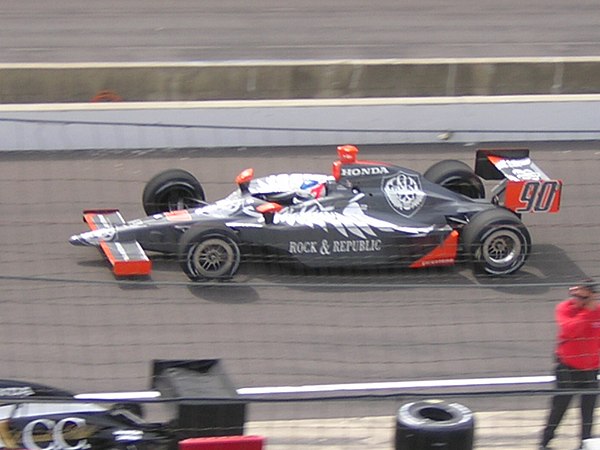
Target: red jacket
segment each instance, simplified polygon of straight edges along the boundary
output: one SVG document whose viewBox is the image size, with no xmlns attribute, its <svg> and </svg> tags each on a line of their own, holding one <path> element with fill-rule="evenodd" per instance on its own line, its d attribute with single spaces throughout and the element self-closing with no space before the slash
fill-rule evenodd
<svg viewBox="0 0 600 450">
<path fill-rule="evenodd" d="M 556 320 L 559 328 L 558 335 L 557 356 L 562 363 L 573 368 L 583 370 L 594 370 L 599 368 L 600 364 L 600 307 L 593 310 L 578 308 L 572 298 L 558 304 L 556 308 Z"/>
</svg>

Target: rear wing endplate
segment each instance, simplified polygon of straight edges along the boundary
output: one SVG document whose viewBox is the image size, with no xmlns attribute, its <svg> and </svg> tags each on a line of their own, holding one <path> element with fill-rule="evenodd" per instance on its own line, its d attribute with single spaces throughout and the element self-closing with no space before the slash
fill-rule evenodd
<svg viewBox="0 0 600 450">
<path fill-rule="evenodd" d="M 562 180 L 552 179 L 529 158 L 529 149 L 479 149 L 476 155 L 475 173 L 485 180 L 503 180 L 495 193 L 495 200 L 507 208 L 517 213 L 536 212 L 554 213 L 559 211 L 562 191 Z"/>
</svg>

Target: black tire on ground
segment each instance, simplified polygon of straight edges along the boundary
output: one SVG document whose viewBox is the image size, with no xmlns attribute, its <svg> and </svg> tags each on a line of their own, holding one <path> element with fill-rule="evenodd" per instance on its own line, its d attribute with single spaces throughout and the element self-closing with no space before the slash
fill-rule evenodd
<svg viewBox="0 0 600 450">
<path fill-rule="evenodd" d="M 531 240 L 530 233 L 516 214 L 504 208 L 495 208 L 482 211 L 474 215 L 464 227 L 461 235 L 462 241 L 467 258 L 473 263 L 475 271 L 492 275 L 507 275 L 515 272 L 523 266 L 531 251 Z"/>
<path fill-rule="evenodd" d="M 205 195 L 202 187 L 198 180 L 191 174 L 185 170 L 177 169 L 169 169 L 154 176 L 145 186 L 142 197 L 143 207 L 147 215 L 152 215 L 157 213 L 192 208 L 205 201 Z"/>
<path fill-rule="evenodd" d="M 181 267 L 188 277 L 193 281 L 210 280 L 221 280 L 231 278 L 238 270 L 241 258 L 241 254 L 236 237 L 230 230 L 223 228 L 215 228 L 195 227 L 186 231 L 180 241 L 178 255 Z"/>
<path fill-rule="evenodd" d="M 405 404 L 399 409 L 396 420 L 395 450 L 420 450 L 441 448 L 451 450 L 472 450 L 474 442 L 474 417 L 471 411 L 464 406 L 457 403 L 450 403 L 439 401 L 425 400 Z"/>
<path fill-rule="evenodd" d="M 455 160 L 443 160 L 431 166 L 424 174 L 424 178 L 432 182 L 440 185 L 454 192 L 459 193 L 471 198 L 485 198 L 485 188 L 482 181 L 468 165 L 461 161 Z"/>
</svg>

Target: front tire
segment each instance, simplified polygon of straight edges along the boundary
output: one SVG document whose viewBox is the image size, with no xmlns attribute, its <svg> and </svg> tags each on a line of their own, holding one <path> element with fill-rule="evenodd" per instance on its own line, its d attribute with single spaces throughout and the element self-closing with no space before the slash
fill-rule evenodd
<svg viewBox="0 0 600 450">
<path fill-rule="evenodd" d="M 217 229 L 209 230 L 192 228 L 184 233 L 179 245 L 179 256 L 180 264 L 184 272 L 192 281 L 209 280 L 221 280 L 231 278 L 238 270 L 241 258 L 241 253 L 235 235 L 226 229 Z"/>
<path fill-rule="evenodd" d="M 482 181 L 468 165 L 461 161 L 455 160 L 443 160 L 431 166 L 423 175 L 424 178 L 434 183 L 442 186 L 452 191 L 474 199 L 485 198 L 485 188 Z"/>
<path fill-rule="evenodd" d="M 531 251 L 531 237 L 526 227 L 516 215 L 510 211 L 502 208 L 495 208 L 482 211 L 474 215 L 462 231 L 462 238 L 465 251 L 472 261 L 474 268 L 477 272 L 486 273 L 492 275 L 508 275 L 514 273 L 523 266 Z"/>
<path fill-rule="evenodd" d="M 154 176 L 145 186 L 142 197 L 143 208 L 147 215 L 151 215 L 159 213 L 192 208 L 205 201 L 205 195 L 202 187 L 198 180 L 190 173 L 184 170 L 178 169 L 169 169 Z"/>
</svg>

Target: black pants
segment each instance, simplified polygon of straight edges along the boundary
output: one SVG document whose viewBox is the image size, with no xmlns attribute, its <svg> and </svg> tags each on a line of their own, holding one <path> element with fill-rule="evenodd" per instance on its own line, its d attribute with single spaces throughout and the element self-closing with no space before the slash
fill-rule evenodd
<svg viewBox="0 0 600 450">
<path fill-rule="evenodd" d="M 597 370 L 593 370 L 587 371 L 575 369 L 558 362 L 555 370 L 556 378 L 556 388 L 567 390 L 592 389 L 598 389 Z M 555 431 L 562 419 L 573 397 L 573 394 L 556 394 L 551 401 L 551 409 L 548 417 L 547 424 L 543 432 L 542 445 L 547 445 L 554 436 Z M 583 440 L 591 437 L 594 410 L 596 402 L 596 393 L 592 394 L 582 394 L 580 399 L 581 417 L 581 439 Z"/>
</svg>

